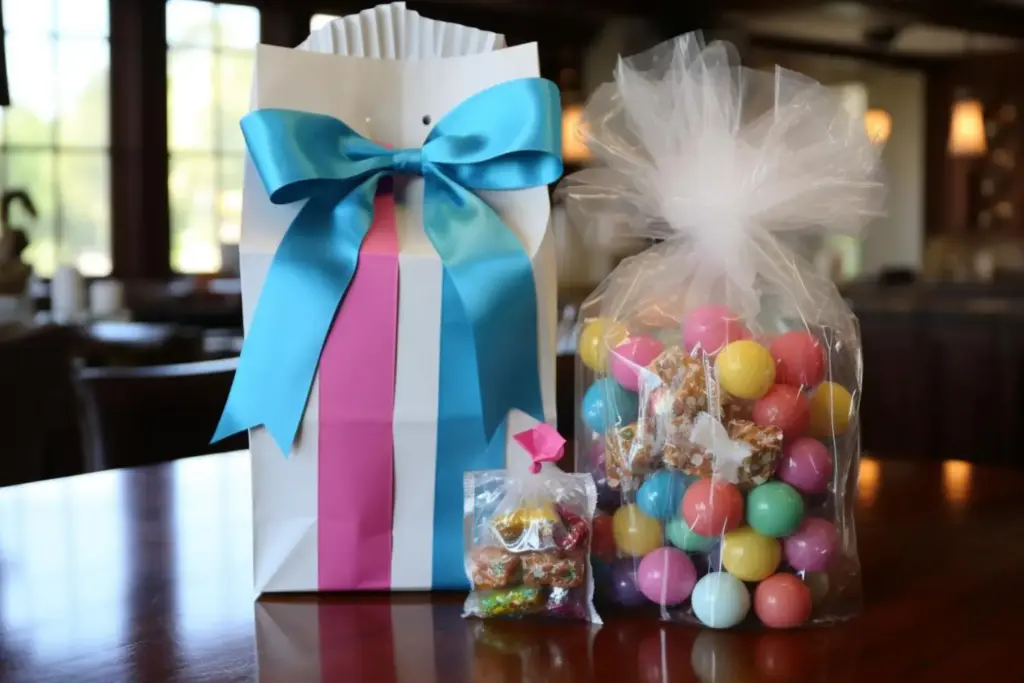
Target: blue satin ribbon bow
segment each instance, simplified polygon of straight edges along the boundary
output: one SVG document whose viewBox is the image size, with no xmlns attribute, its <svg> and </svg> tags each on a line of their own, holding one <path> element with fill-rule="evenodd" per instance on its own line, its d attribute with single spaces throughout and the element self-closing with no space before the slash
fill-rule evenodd
<svg viewBox="0 0 1024 683">
<path fill-rule="evenodd" d="M 273 258 L 244 343 L 236 375 L 213 441 L 262 424 L 287 455 L 298 430 L 329 329 L 357 268 L 360 247 L 372 223 L 373 200 L 380 180 L 394 174 L 420 175 L 425 179 L 423 226 L 443 264 L 442 331 L 459 356 L 475 355 L 477 386 L 466 387 L 464 372 L 446 373 L 442 349 L 440 392 L 462 392 L 449 419 L 479 417 L 486 440 L 491 438 L 511 408 L 519 408 L 543 420 L 538 367 L 536 293 L 531 260 L 518 238 L 473 190 L 513 190 L 546 185 L 558 179 L 562 172 L 559 92 L 553 82 L 528 77 L 496 85 L 468 98 L 437 123 L 421 149 L 389 150 L 362 137 L 343 122 L 329 116 L 282 109 L 257 110 L 242 119 L 241 126 L 251 158 L 274 204 L 288 204 L 308 199 L 284 235 Z"/>
</svg>

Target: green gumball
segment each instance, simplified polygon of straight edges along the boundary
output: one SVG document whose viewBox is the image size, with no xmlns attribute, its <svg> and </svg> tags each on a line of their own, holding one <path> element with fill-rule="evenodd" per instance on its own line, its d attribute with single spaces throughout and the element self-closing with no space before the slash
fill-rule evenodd
<svg viewBox="0 0 1024 683">
<path fill-rule="evenodd" d="M 762 535 L 777 538 L 792 534 L 801 523 L 804 513 L 804 502 L 799 492 L 788 484 L 777 481 L 771 481 L 758 486 L 749 492 L 746 505 L 746 519 L 750 527 Z"/>
<path fill-rule="evenodd" d="M 701 535 L 694 532 L 682 518 L 675 518 L 668 522 L 665 530 L 667 538 L 671 544 L 687 552 L 708 552 L 714 546 L 718 539 Z"/>
</svg>

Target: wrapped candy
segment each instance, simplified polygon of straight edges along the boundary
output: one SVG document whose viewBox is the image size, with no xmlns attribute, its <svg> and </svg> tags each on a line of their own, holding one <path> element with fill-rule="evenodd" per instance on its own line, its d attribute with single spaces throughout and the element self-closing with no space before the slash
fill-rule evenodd
<svg viewBox="0 0 1024 683">
<path fill-rule="evenodd" d="M 464 605 L 464 615 L 484 618 L 525 616 L 534 614 L 599 622 L 593 603 L 593 585 L 589 565 L 592 520 L 596 511 L 597 491 L 591 475 L 564 473 L 553 464 L 563 453 L 565 441 L 549 425 L 537 424 L 534 428 L 514 434 L 513 442 L 531 458 L 528 469 L 466 472 L 465 479 L 466 570 L 474 588 Z"/>
<path fill-rule="evenodd" d="M 606 437 L 605 449 L 607 466 L 618 475 L 615 480 L 621 480 L 623 475 L 644 474 L 652 470 L 659 463 L 656 454 L 660 449 L 657 438 L 654 420 L 643 420 L 611 431 Z"/>
<path fill-rule="evenodd" d="M 585 579 L 585 567 L 584 554 L 577 552 L 544 551 L 524 554 L 522 558 L 523 568 L 523 580 L 526 585 L 539 586 L 548 586 L 558 588 L 575 588 L 581 586 Z"/>
<path fill-rule="evenodd" d="M 467 612 L 477 617 L 522 616 L 538 612 L 545 606 L 546 600 L 543 591 L 537 587 L 521 585 L 510 588 L 491 590 L 475 593 L 470 596 L 473 603 L 472 607 L 467 607 Z"/>
<path fill-rule="evenodd" d="M 521 507 L 503 514 L 492 521 L 492 529 L 506 547 L 515 551 L 532 550 L 540 550 L 551 547 L 554 543 L 554 531 L 560 520 L 552 504 L 545 504 L 535 507 Z"/>
<path fill-rule="evenodd" d="M 581 403 L 576 463 L 609 485 L 602 507 L 612 515 L 596 524 L 602 560 L 609 564 L 597 592 L 619 608 L 655 611 L 663 618 L 726 628 L 756 621 L 769 628 L 841 621 L 853 615 L 860 588 L 848 483 L 857 471 L 861 347 L 855 319 L 831 280 L 820 275 L 791 249 L 812 249 L 823 233 L 854 234 L 882 209 L 885 189 L 880 179 L 880 148 L 867 138 L 863 123 L 832 90 L 791 72 L 759 73 L 739 66 L 733 46 L 689 34 L 618 63 L 614 81 L 599 88 L 585 107 L 579 131 L 595 163 L 566 178 L 557 191 L 571 222 L 586 234 L 589 226 L 613 226 L 634 244 L 653 245 L 621 262 L 579 309 L 586 340 L 577 369 Z M 828 593 L 845 599 L 811 603 L 811 577 L 828 576 Z M 606 363 L 588 362 L 595 334 L 615 331 L 602 345 Z M 596 442 L 605 450 L 603 462 L 585 456 Z"/>
<path fill-rule="evenodd" d="M 470 555 L 470 576 L 472 584 L 475 588 L 499 588 L 509 586 L 518 583 L 522 564 L 520 557 L 503 548 L 492 546 L 484 546 L 473 550 Z"/>
</svg>

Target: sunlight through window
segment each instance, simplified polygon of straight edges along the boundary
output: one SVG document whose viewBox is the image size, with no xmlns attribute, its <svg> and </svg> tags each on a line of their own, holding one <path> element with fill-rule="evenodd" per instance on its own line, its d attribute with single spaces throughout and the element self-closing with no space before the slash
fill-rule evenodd
<svg viewBox="0 0 1024 683">
<path fill-rule="evenodd" d="M 240 233 L 244 143 L 238 122 L 248 110 L 255 46 L 259 42 L 260 11 L 253 7 L 210 2 L 203 0 L 168 0 L 166 7 L 168 55 L 168 144 L 170 154 L 169 183 L 172 239 L 171 264 L 175 271 L 189 273 L 217 272 L 222 266 L 221 250 L 222 244 L 237 244 Z"/>
<path fill-rule="evenodd" d="M 6 58 L 12 106 L 0 111 L 0 188 L 27 190 L 39 214 L 35 220 L 27 215 L 11 215 L 12 225 L 25 230 L 29 243 L 23 257 L 39 275 L 50 276 L 58 264 L 74 264 L 87 276 L 105 276 L 111 271 L 110 219 L 109 86 L 110 58 L 108 0 L 2 0 L 6 43 Z"/>
</svg>

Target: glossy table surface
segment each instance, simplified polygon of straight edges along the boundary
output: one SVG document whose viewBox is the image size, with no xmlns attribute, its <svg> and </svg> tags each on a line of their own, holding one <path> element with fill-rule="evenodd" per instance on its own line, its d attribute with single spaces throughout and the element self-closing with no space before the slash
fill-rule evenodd
<svg viewBox="0 0 1024 683">
<path fill-rule="evenodd" d="M 751 683 L 787 681 L 856 682 L 1020 680 L 1024 643 L 1024 471 L 979 468 L 962 462 L 924 463 L 863 461 L 858 496 L 858 531 L 867 603 L 863 617 L 839 627 L 791 632 L 714 632 L 632 619 L 612 618 L 602 627 L 541 622 L 482 622 L 461 620 L 461 596 L 428 594 L 271 597 L 254 602 L 251 592 L 248 457 L 241 453 L 191 459 L 154 467 L 108 472 L 0 489 L 0 681 L 119 682 L 207 681 L 428 683 L 607 681 Z"/>
</svg>

